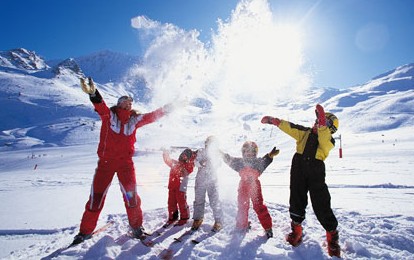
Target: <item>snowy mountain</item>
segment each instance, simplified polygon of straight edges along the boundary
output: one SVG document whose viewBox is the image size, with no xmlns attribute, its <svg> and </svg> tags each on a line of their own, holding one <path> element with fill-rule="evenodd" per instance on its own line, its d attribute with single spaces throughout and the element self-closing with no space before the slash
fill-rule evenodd
<svg viewBox="0 0 414 260">
<path fill-rule="evenodd" d="M 18 48 L 20 49 L 15 49 L 7 51 L 0 51 L 0 67 L 12 68 L 31 71 L 47 69 L 48 67 L 45 61 L 34 52 L 27 50 L 23 48 Z"/>
<path fill-rule="evenodd" d="M 81 68 L 85 75 L 89 75 L 93 76 L 96 81 L 102 84 L 112 82 L 116 82 L 127 81 L 127 77 L 129 69 L 133 66 L 141 62 L 139 58 L 134 56 L 129 55 L 120 53 L 116 53 L 108 51 L 104 51 L 96 53 L 87 56 L 81 57 L 75 59 Z"/>
<path fill-rule="evenodd" d="M 47 146 L 81 144 L 88 140 L 95 142 L 99 129 L 96 125 L 98 119 L 86 95 L 79 89 L 78 78 L 86 75 L 93 77 L 108 104 L 114 104 L 120 95 L 127 94 L 134 96 L 140 102 L 135 104 L 139 110 L 148 111 L 155 108 L 151 99 L 152 95 L 151 89 L 146 86 L 144 78 L 136 75 L 128 76 L 131 70 L 140 66 L 140 61 L 137 57 L 106 51 L 79 58 L 70 58 L 59 61 L 47 62 L 35 52 L 21 49 L 0 52 L 0 98 L 7 108 L 0 113 L 1 126 L 0 147 L 28 148 L 34 146 Z M 407 64 L 374 78 L 368 82 L 348 89 L 310 89 L 302 95 L 279 103 L 272 108 L 279 113 L 277 116 L 308 124 L 308 121 L 303 122 L 303 112 L 312 117 L 314 105 L 320 103 L 340 117 L 340 131 L 376 131 L 414 125 L 414 64 Z M 182 125 L 191 125 L 198 129 L 198 136 L 203 134 L 200 129 L 209 132 L 213 120 L 221 120 L 222 112 L 217 116 L 215 95 L 206 91 L 188 98 L 188 105 L 181 111 L 181 115 L 164 123 L 178 126 L 172 134 L 182 134 L 188 130 Z M 232 120 L 225 123 L 228 129 L 242 127 L 246 133 L 238 136 L 228 135 L 229 139 L 241 140 L 248 134 L 255 135 L 258 140 L 262 133 L 253 134 L 255 128 L 261 128 L 257 123 L 262 114 L 268 113 L 268 107 L 254 106 L 254 112 L 234 112 L 248 108 L 247 101 L 243 101 L 238 104 L 226 103 L 226 111 L 232 105 L 232 111 L 226 112 Z"/>
<path fill-rule="evenodd" d="M 249 217 L 253 228 L 245 234 L 234 234 L 234 225 L 237 208 L 237 192 L 238 174 L 223 164 L 220 169 L 220 195 L 223 202 L 225 227 L 219 233 L 212 235 L 209 231 L 213 222 L 212 212 L 207 204 L 205 218 L 201 230 L 181 243 L 174 242 L 174 238 L 180 236 L 191 224 L 191 220 L 185 227 L 172 227 L 153 239 L 156 244 L 152 247 L 145 247 L 142 243 L 127 236 L 128 225 L 116 178 L 108 193 L 98 226 L 114 221 L 109 228 L 82 244 L 62 252 L 56 259 L 158 259 L 167 251 L 166 259 L 330 259 L 326 251 L 325 234 L 309 205 L 304 226 L 304 243 L 293 249 L 283 238 L 289 231 L 289 170 L 295 147 L 295 141 L 274 127 L 260 124 L 260 117 L 268 114 L 306 125 L 314 123 L 314 105 L 319 102 L 339 117 L 340 126 L 335 138 L 342 137 L 326 161 L 327 179 L 332 198 L 332 206 L 339 222 L 340 242 L 343 259 L 414 259 L 414 224 L 412 201 L 414 190 L 414 179 L 412 173 L 414 140 L 412 136 L 414 88 L 413 81 L 414 64 L 405 65 L 378 76 L 366 83 L 347 89 L 310 89 L 299 95 L 270 104 L 249 102 L 249 97 L 220 100 L 214 88 L 196 92 L 176 82 L 165 85 L 176 85 L 185 95 L 183 101 L 164 87 L 158 92 L 165 93 L 165 99 L 159 100 L 145 77 L 135 73 L 149 69 L 131 57 L 108 52 L 82 57 L 47 62 L 32 51 L 19 49 L 0 52 L 0 100 L 5 108 L 0 113 L 0 202 L 0 259 L 50 259 L 59 248 L 67 246 L 78 231 L 80 219 L 88 196 L 97 158 L 95 151 L 100 129 L 99 120 L 87 96 L 79 88 L 79 76 L 92 76 L 108 105 L 113 105 L 121 94 L 131 94 L 135 99 L 134 107 L 144 112 L 154 110 L 166 101 L 176 101 L 177 109 L 153 124 L 139 129 L 137 133 L 136 154 L 133 158 L 136 167 L 139 193 L 144 214 L 144 226 L 148 232 L 157 231 L 167 218 L 168 168 L 163 162 L 159 149 L 174 146 L 200 148 L 207 135 L 215 134 L 220 140 L 222 150 L 239 157 L 241 144 L 246 140 L 257 141 L 260 155 L 277 146 L 282 151 L 260 178 L 264 198 L 273 220 L 274 238 L 266 239 L 254 211 L 250 208 Z M 194 173 L 189 180 L 188 199 L 191 212 L 194 195 Z M 174 71 L 179 77 L 191 82 L 192 76 Z M 190 239 L 205 238 L 196 246 Z M 338 150 L 343 145 L 344 158 L 339 158 Z"/>
<path fill-rule="evenodd" d="M 361 131 L 376 131 L 388 129 L 393 129 L 403 126 L 414 126 L 414 64 L 407 64 L 399 67 L 391 71 L 376 77 L 364 84 L 349 89 L 343 93 L 333 96 L 326 101 L 326 106 L 335 112 L 339 112 L 343 118 L 347 118 L 347 123 L 350 128 Z"/>
<path fill-rule="evenodd" d="M 88 71 L 87 75 L 97 79 L 103 79 L 115 75 L 114 78 L 121 79 L 127 71 L 128 67 L 133 66 L 133 57 L 128 57 L 107 52 L 77 59 L 70 58 L 60 61 L 53 61 L 50 65 L 34 52 L 23 49 L 1 51 L 0 82 L 1 86 L 0 93 L 0 98 L 7 109 L 0 114 L 2 122 L 0 137 L 1 146 L 28 147 L 39 145 L 63 145 L 68 144 L 67 140 L 81 129 L 90 129 L 95 124 L 96 116 L 86 96 L 79 90 L 79 77 L 85 77 L 84 69 L 78 64 L 82 64 Z M 138 82 L 112 82 L 102 85 L 97 81 L 98 87 L 105 95 L 108 102 L 113 103 L 119 95 L 130 94 L 145 101 L 147 95 L 145 87 L 139 85 L 132 90 L 131 84 Z M 112 66 L 115 73 L 108 73 L 108 66 Z M 82 138 L 77 141 L 74 143 L 84 143 Z M 101 69 L 91 70 L 96 67 Z M 126 66 L 120 66 L 120 62 Z"/>
</svg>

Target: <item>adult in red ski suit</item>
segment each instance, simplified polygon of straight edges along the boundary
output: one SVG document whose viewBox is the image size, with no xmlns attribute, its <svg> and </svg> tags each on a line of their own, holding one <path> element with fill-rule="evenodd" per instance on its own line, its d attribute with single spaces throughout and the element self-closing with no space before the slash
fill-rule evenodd
<svg viewBox="0 0 414 260">
<path fill-rule="evenodd" d="M 193 172 L 195 158 L 197 153 L 192 151 L 191 149 L 187 148 L 180 155 L 178 160 L 171 159 L 169 153 L 166 151 L 163 152 L 163 158 L 165 163 L 171 168 L 170 171 L 168 187 L 169 191 L 168 196 L 168 221 L 164 226 L 166 227 L 178 220 L 178 212 L 179 210 L 180 219 L 176 225 L 184 225 L 188 221 L 190 214 L 186 195 L 188 180 L 188 175 Z"/>
<path fill-rule="evenodd" d="M 93 180 L 89 200 L 87 201 L 81 222 L 79 235 L 75 236 L 74 244 L 80 243 L 89 238 L 96 227 L 97 221 L 104 205 L 106 195 L 115 173 L 117 173 L 124 201 L 129 223 L 134 235 L 138 237 L 142 235 L 142 227 L 143 217 L 141 207 L 141 200 L 137 193 L 136 184 L 136 179 L 134 165 L 132 158 L 134 154 L 134 144 L 136 140 L 135 132 L 138 128 L 155 121 L 164 115 L 168 107 L 160 108 L 150 113 L 141 114 L 132 109 L 132 98 L 127 96 L 122 96 L 118 101 L 117 105 L 110 108 L 109 109 L 96 87 L 90 77 L 87 85 L 84 79 L 81 79 L 81 85 L 84 92 L 88 93 L 91 101 L 102 122 L 100 134 L 100 140 L 97 152 L 99 159 Z"/>
<path fill-rule="evenodd" d="M 236 230 L 246 230 L 249 228 L 248 219 L 248 212 L 250 205 L 250 199 L 252 202 L 254 211 L 255 211 L 262 226 L 265 230 L 268 238 L 273 237 L 272 226 L 272 220 L 267 208 L 263 201 L 261 185 L 259 177 L 272 161 L 274 156 L 276 156 L 280 151 L 273 147 L 272 151 L 261 158 L 257 158 L 258 147 L 255 142 L 248 141 L 243 144 L 242 151 L 243 158 L 235 158 L 227 154 L 224 154 L 224 162 L 230 166 L 234 170 L 238 172 L 241 178 L 239 183 L 238 194 L 238 210 L 236 222 Z"/>
</svg>

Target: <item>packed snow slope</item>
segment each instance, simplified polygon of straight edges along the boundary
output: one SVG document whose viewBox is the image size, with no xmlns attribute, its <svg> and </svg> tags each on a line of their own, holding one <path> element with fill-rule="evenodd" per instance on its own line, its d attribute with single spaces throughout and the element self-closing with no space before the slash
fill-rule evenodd
<svg viewBox="0 0 414 260">
<path fill-rule="evenodd" d="M 173 227 L 154 239 L 158 243 L 150 249 L 138 241 L 126 237 L 128 227 L 120 193 L 115 179 L 99 222 L 100 226 L 112 220 L 114 224 L 105 231 L 81 245 L 62 252 L 57 259 L 155 259 L 167 250 L 178 259 L 327 259 L 324 231 L 316 220 L 310 204 L 304 225 L 305 241 L 299 248 L 291 248 L 283 238 L 289 231 L 289 177 L 290 161 L 295 149 L 295 141 L 272 126 L 260 124 L 262 115 L 272 115 L 308 126 L 314 122 L 314 106 L 318 103 L 337 115 L 340 121 L 336 147 L 326 161 L 327 180 L 332 196 L 332 206 L 339 221 L 340 242 L 345 259 L 414 259 L 414 211 L 412 205 L 414 186 L 412 171 L 414 163 L 414 138 L 412 134 L 414 122 L 414 64 L 408 64 L 378 76 L 366 83 L 343 90 L 331 89 L 304 89 L 299 94 L 274 97 L 274 102 L 259 102 L 256 96 L 246 96 L 242 91 L 230 97 L 206 85 L 195 92 L 186 85 L 175 89 L 154 89 L 147 65 L 137 58 L 105 51 L 88 57 L 70 58 L 60 61 L 47 61 L 24 48 L 0 52 L 0 99 L 5 108 L 0 111 L 0 200 L 2 204 L 0 218 L 0 257 L 6 259 L 38 259 L 49 256 L 59 248 L 70 243 L 77 232 L 84 205 L 87 199 L 97 159 L 96 154 L 100 123 L 87 96 L 79 89 L 79 77 L 92 76 L 108 105 L 113 105 L 120 95 L 129 94 L 135 98 L 134 107 L 143 112 L 151 111 L 169 102 L 176 104 L 176 110 L 155 123 L 138 130 L 134 160 L 144 215 L 144 227 L 150 232 L 158 229 L 166 219 L 168 168 L 162 161 L 160 148 L 171 148 L 177 157 L 180 147 L 200 148 L 207 136 L 214 134 L 219 138 L 222 150 L 238 157 L 243 141 L 252 140 L 258 143 L 261 156 L 276 146 L 282 151 L 261 177 L 265 201 L 272 215 L 275 236 L 267 241 L 254 212 L 250 211 L 252 230 L 242 235 L 233 232 L 235 222 L 238 174 L 223 164 L 220 170 L 220 186 L 225 216 L 225 225 L 223 230 L 195 245 L 190 240 L 208 234 L 213 223 L 211 211 L 207 206 L 206 218 L 201 231 L 181 243 L 174 243 L 174 238 L 190 227 Z M 189 185 L 188 202 L 193 203 L 194 173 Z M 167 76 L 159 84 L 171 86 L 165 82 L 175 81 Z M 187 81 L 195 81 L 190 76 L 184 76 Z M 343 152 L 343 158 L 339 158 L 339 147 Z"/>
<path fill-rule="evenodd" d="M 294 140 L 282 144 L 278 138 L 260 144 L 260 155 L 270 150 L 265 145 L 280 147 L 281 152 L 260 178 L 265 201 L 273 220 L 274 237 L 267 240 L 254 212 L 251 208 L 249 218 L 253 228 L 245 234 L 234 233 L 237 204 L 237 190 L 238 174 L 223 164 L 219 176 L 221 197 L 225 214 L 224 229 L 213 236 L 208 236 L 213 222 L 212 213 L 207 203 L 205 218 L 200 231 L 178 244 L 173 240 L 191 227 L 191 221 L 185 227 L 171 227 L 160 236 L 151 238 L 157 243 L 151 248 L 134 239 L 127 237 L 128 224 L 117 179 L 113 181 L 98 226 L 114 221 L 111 227 L 82 244 L 62 252 L 56 259 L 159 259 L 167 249 L 175 259 L 330 259 L 326 252 L 325 232 L 316 219 L 310 204 L 307 210 L 307 218 L 304 223 L 304 243 L 293 249 L 283 238 L 289 231 L 289 167 L 294 148 Z M 412 175 L 414 160 L 412 129 L 402 128 L 394 130 L 347 135 L 343 143 L 344 157 L 339 159 L 337 147 L 326 161 L 327 179 L 332 198 L 332 206 L 339 222 L 340 241 L 343 259 L 414 259 L 414 223 L 412 202 L 414 193 L 414 179 Z M 0 200 L 2 204 L 0 211 L 0 259 L 40 259 L 51 255 L 60 248 L 68 245 L 79 230 L 80 219 L 88 196 L 96 162 L 95 145 L 78 145 L 65 147 L 52 147 L 0 152 Z M 134 158 L 138 182 L 138 192 L 141 197 L 144 214 L 144 227 L 149 233 L 158 230 L 167 219 L 167 188 L 169 168 L 163 163 L 160 152 L 137 153 Z M 191 213 L 194 196 L 194 173 L 189 182 L 188 197 Z M 222 150 L 240 157 L 240 143 Z M 207 237 L 196 245 L 190 241 L 199 237 Z M 178 150 L 172 154 L 178 157 Z"/>
</svg>

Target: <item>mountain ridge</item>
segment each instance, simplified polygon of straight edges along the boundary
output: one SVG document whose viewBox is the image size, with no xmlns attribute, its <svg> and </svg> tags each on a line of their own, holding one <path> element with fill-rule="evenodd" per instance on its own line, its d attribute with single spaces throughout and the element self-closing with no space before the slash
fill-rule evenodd
<svg viewBox="0 0 414 260">
<path fill-rule="evenodd" d="M 7 51 L 0 51 L 0 98 L 7 108 L 0 113 L 0 119 L 3 123 L 0 129 L 0 147 L 28 148 L 33 146 L 54 145 L 67 145 L 81 143 L 88 139 L 98 141 L 91 135 L 96 135 L 99 128 L 95 126 L 98 120 L 87 97 L 79 88 L 79 77 L 92 76 L 108 104 L 114 104 L 119 96 L 127 94 L 139 101 L 138 110 L 150 110 L 149 104 L 152 98 L 152 92 L 146 85 L 145 79 L 138 76 L 129 77 L 130 70 L 143 62 L 138 57 L 107 51 L 103 51 L 82 57 L 57 60 L 47 62 L 33 51 L 20 48 Z M 341 128 L 348 131 L 378 131 L 414 125 L 414 62 L 396 68 L 373 78 L 368 82 L 346 89 L 324 88 L 310 89 L 300 97 L 282 104 L 275 105 L 274 109 L 294 120 L 299 119 L 303 113 L 311 114 L 316 103 L 322 103 L 328 111 L 335 112 L 340 119 Z M 179 118 L 166 120 L 165 124 L 177 124 L 176 134 L 180 131 L 186 131 L 184 126 L 189 123 L 206 131 L 211 127 L 212 110 L 215 98 L 206 93 L 202 96 L 190 97 L 189 105 Z M 240 136 L 261 135 L 253 132 L 259 116 L 267 111 L 265 107 L 256 106 L 257 112 L 234 111 L 235 121 L 222 123 L 233 129 L 238 124 L 242 129 Z M 245 102 L 236 105 L 242 109 L 246 106 Z M 73 141 L 72 135 L 78 136 L 79 141 Z"/>
</svg>

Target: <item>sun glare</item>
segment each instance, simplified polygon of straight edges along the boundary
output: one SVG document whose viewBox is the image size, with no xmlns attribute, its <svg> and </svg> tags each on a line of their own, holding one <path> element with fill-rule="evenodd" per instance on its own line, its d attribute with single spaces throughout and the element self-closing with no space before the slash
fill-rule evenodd
<svg viewBox="0 0 414 260">
<path fill-rule="evenodd" d="M 288 82 L 290 78 L 296 73 L 302 64 L 302 51 L 299 31 L 292 26 L 284 25 L 272 25 L 267 28 L 263 28 L 260 37 L 253 39 L 252 48 L 254 49 L 248 57 L 252 61 L 251 64 L 261 64 L 261 66 L 253 66 L 254 73 L 261 74 L 272 79 L 270 82 L 275 82 L 283 85 Z"/>
<path fill-rule="evenodd" d="M 294 26 L 289 25 L 269 23 L 269 24 L 257 26 L 243 26 L 231 31 L 227 36 L 225 54 L 227 77 L 229 84 L 233 84 L 237 81 L 237 90 L 232 89 L 232 93 L 237 93 L 251 95 L 252 89 L 265 95 L 280 91 L 302 76 L 300 70 L 303 64 L 302 42 L 300 30 Z"/>
</svg>

